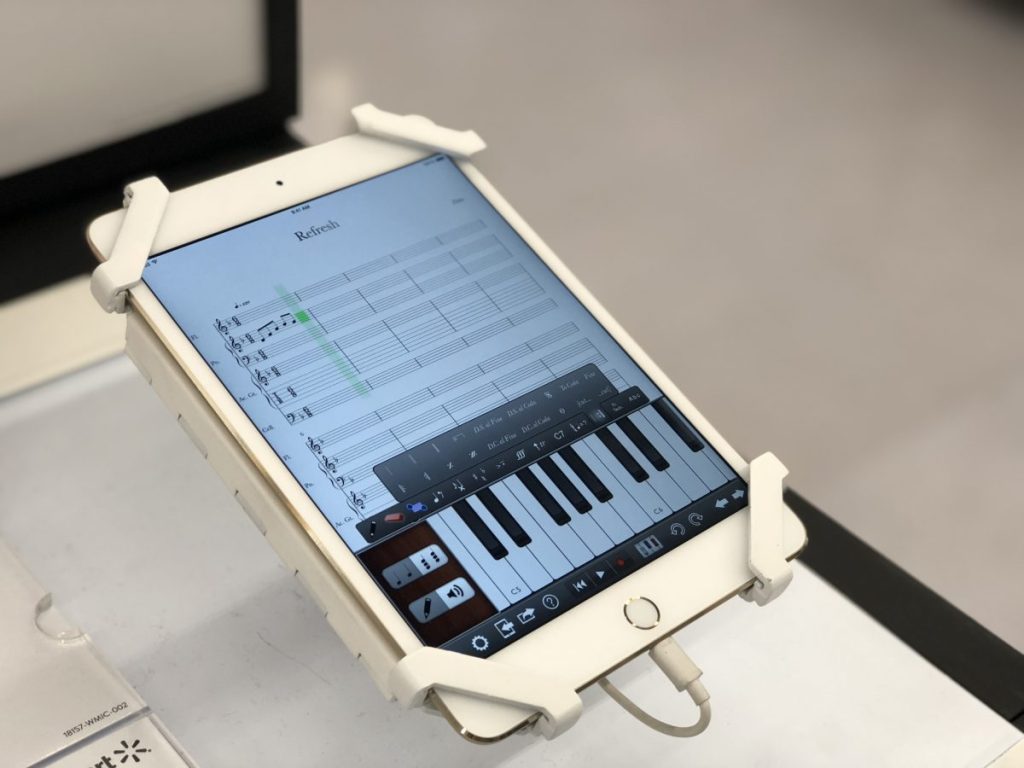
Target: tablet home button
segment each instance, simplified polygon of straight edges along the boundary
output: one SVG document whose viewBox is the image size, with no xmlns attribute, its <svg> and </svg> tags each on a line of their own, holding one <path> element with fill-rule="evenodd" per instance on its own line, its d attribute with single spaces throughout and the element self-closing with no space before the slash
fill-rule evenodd
<svg viewBox="0 0 1024 768">
<path fill-rule="evenodd" d="M 652 629 L 660 622 L 660 611 L 654 602 L 644 597 L 635 597 L 627 601 L 624 607 L 624 613 L 627 620 L 634 626 L 640 629 Z"/>
</svg>

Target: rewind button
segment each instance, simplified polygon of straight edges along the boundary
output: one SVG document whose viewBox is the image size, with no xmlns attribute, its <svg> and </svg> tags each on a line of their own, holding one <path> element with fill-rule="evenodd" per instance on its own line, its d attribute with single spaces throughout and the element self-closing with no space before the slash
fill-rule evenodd
<svg viewBox="0 0 1024 768">
<path fill-rule="evenodd" d="M 587 592 L 592 588 L 592 584 L 586 575 L 578 575 L 571 578 L 568 583 L 571 591 L 575 594 L 582 594 Z"/>
</svg>

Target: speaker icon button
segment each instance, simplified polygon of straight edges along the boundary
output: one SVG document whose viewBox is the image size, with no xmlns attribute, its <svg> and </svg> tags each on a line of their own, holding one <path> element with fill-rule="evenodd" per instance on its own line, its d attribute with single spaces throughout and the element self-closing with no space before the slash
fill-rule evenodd
<svg viewBox="0 0 1024 768">
<path fill-rule="evenodd" d="M 425 623 L 469 600 L 475 596 L 475 591 L 465 578 L 459 577 L 442 585 L 432 592 L 417 599 L 408 605 L 408 612 L 420 623 Z"/>
</svg>

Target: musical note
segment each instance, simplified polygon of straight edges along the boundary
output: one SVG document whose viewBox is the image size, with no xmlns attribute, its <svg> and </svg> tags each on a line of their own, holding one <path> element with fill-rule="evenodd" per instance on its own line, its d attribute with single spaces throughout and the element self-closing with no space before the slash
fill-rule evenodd
<svg viewBox="0 0 1024 768">
<path fill-rule="evenodd" d="M 256 329 L 260 342 L 264 342 L 278 332 L 284 329 L 297 324 L 297 319 L 290 313 L 283 313 L 277 321 L 272 320 L 265 323 Z"/>
</svg>

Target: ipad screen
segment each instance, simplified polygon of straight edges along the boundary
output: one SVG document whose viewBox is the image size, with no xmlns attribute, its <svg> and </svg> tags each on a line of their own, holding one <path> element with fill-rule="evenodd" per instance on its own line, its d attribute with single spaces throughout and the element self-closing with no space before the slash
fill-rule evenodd
<svg viewBox="0 0 1024 768">
<path fill-rule="evenodd" d="M 437 155 L 153 257 L 143 271 L 146 283 L 341 537 L 426 644 L 487 657 L 746 505 L 746 485 L 446 155 Z"/>
</svg>

